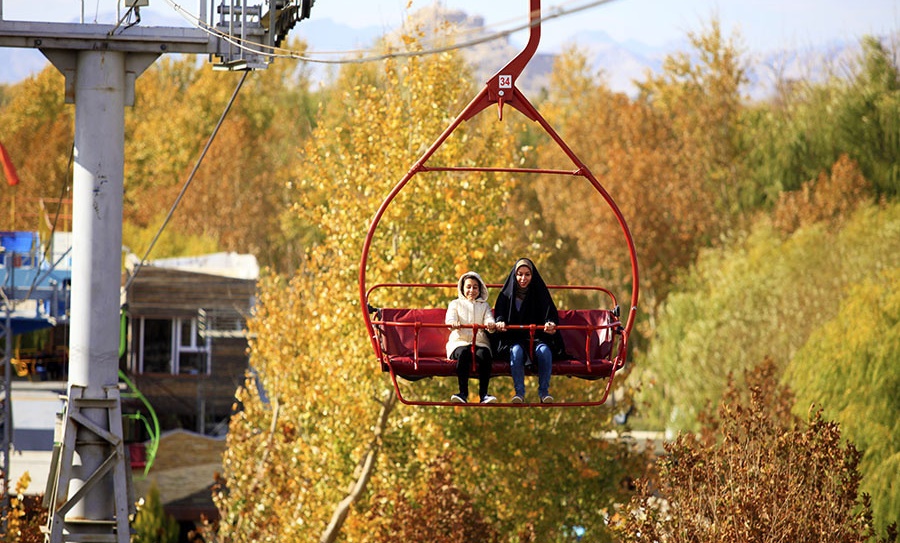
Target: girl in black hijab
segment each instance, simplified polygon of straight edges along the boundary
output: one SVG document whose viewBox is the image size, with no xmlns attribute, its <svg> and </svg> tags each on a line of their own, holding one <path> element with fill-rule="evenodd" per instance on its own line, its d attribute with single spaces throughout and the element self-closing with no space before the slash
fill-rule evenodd
<svg viewBox="0 0 900 543">
<path fill-rule="evenodd" d="M 525 391 L 524 380 L 525 364 L 535 360 L 538 367 L 539 386 L 538 393 L 542 404 L 554 401 L 549 392 L 554 345 L 558 336 L 554 336 L 559 318 L 557 309 L 545 284 L 531 259 L 523 258 L 517 261 L 505 282 L 495 304 L 494 313 L 498 331 L 504 332 L 498 335 L 497 356 L 509 356 L 515 392 L 512 403 L 520 403 L 524 401 Z M 532 354 L 529 330 L 506 329 L 506 325 L 544 325 L 544 330 L 536 330 L 534 337 L 534 351 Z"/>
</svg>

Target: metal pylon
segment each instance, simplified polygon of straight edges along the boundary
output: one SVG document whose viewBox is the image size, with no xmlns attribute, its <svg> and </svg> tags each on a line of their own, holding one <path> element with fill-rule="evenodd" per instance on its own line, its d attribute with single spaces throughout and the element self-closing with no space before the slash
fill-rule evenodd
<svg viewBox="0 0 900 543">
<path fill-rule="evenodd" d="M 128 543 L 130 539 L 129 515 L 134 513 L 133 499 L 122 433 L 122 420 L 119 390 L 116 386 L 105 386 L 105 398 L 85 398 L 85 386 L 70 385 L 65 408 L 54 446 L 50 476 L 44 504 L 49 510 L 46 542 L 52 543 L 73 542 L 101 542 Z M 114 514 L 110 519 L 86 519 L 67 516 L 71 509 L 102 480 L 108 477 L 112 478 Z M 88 444 L 105 448 L 105 460 L 91 473 L 81 473 L 78 479 L 84 483 L 70 495 L 70 483 L 73 479 L 73 470 L 78 468 L 73 464 L 76 448 Z M 96 422 L 99 413 L 103 416 L 103 425 Z"/>
</svg>

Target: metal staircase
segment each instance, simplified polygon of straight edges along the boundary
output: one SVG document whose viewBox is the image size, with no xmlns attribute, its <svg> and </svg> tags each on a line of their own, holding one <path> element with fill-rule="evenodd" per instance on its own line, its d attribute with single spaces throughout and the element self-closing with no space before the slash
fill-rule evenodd
<svg viewBox="0 0 900 543">
<path fill-rule="evenodd" d="M 134 514 L 134 498 L 123 439 L 121 404 L 117 385 L 105 387 L 106 398 L 85 398 L 85 387 L 70 385 L 66 405 L 54 446 L 53 459 L 44 504 L 49 510 L 48 540 L 55 542 L 126 542 L 130 540 L 129 515 Z M 109 520 L 96 520 L 81 518 L 71 514 L 74 507 L 87 493 L 95 489 L 102 480 L 112 477 L 112 508 L 115 516 Z M 74 456 L 76 449 L 80 450 L 88 446 L 101 452 L 95 457 L 103 459 L 97 466 L 77 465 Z M 71 487 L 74 480 L 81 483 L 77 489 Z"/>
</svg>

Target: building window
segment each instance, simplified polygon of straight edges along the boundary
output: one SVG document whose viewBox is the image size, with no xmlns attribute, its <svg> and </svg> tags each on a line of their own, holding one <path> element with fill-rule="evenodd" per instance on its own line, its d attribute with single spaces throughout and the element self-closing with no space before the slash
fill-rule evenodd
<svg viewBox="0 0 900 543">
<path fill-rule="evenodd" d="M 206 345 L 199 334 L 197 319 L 177 319 L 174 324 L 178 331 L 176 364 L 177 368 L 176 373 L 197 375 L 196 374 L 209 373 L 206 362 L 207 358 L 207 350 Z"/>
<path fill-rule="evenodd" d="M 173 373 L 172 321 L 163 319 L 140 319 L 140 365 L 142 373 Z"/>
<path fill-rule="evenodd" d="M 140 318 L 139 323 L 139 372 L 144 373 L 162 373 L 192 375 L 209 374 L 211 369 L 209 362 L 209 347 L 200 336 L 197 319 L 154 319 Z"/>
</svg>

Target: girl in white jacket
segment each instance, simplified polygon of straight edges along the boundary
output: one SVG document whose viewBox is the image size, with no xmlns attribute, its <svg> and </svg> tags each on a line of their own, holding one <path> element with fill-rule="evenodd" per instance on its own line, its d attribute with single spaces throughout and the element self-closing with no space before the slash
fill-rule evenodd
<svg viewBox="0 0 900 543">
<path fill-rule="evenodd" d="M 462 403 L 466 403 L 468 399 L 468 382 L 472 365 L 473 329 L 471 325 L 483 325 L 488 331 L 493 332 L 496 326 L 492 310 L 487 302 L 488 292 L 486 284 L 478 274 L 470 271 L 460 277 L 458 283 L 458 298 L 450 302 L 446 314 L 445 323 L 452 328 L 446 347 L 448 359 L 457 360 L 457 373 L 460 392 L 451 396 L 451 401 Z M 484 329 L 478 329 L 475 339 L 475 357 L 479 378 L 479 395 L 481 403 L 490 403 L 496 401 L 496 397 L 488 395 L 488 385 L 491 374 L 492 357 L 489 340 Z"/>
</svg>

